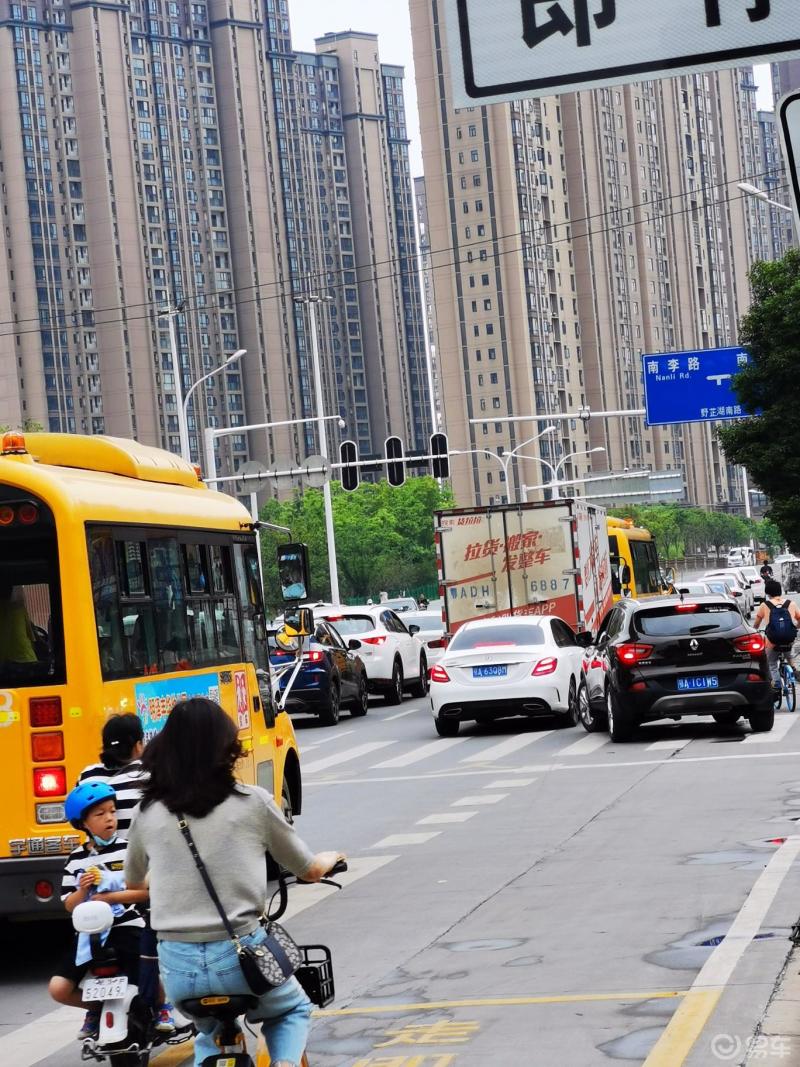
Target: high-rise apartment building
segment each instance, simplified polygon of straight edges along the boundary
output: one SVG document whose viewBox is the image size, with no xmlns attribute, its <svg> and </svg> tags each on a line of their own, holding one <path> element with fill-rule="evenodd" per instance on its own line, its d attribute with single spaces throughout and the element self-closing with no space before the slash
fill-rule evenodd
<svg viewBox="0 0 800 1067">
<path fill-rule="evenodd" d="M 442 406 L 443 402 L 437 355 L 438 332 L 436 321 L 436 309 L 431 268 L 428 228 L 427 204 L 424 176 L 418 176 L 413 179 L 417 213 L 421 284 L 429 366 L 429 389 L 431 408 L 431 419 L 434 431 L 443 425 Z"/>
<path fill-rule="evenodd" d="M 452 106 L 445 24 L 438 0 L 411 0 L 412 29 L 420 106 L 430 248 L 447 427 L 453 447 L 472 451 L 454 470 L 458 500 L 516 499 L 522 487 L 546 484 L 557 467 L 561 482 L 585 475 L 591 454 L 595 470 L 649 467 L 684 471 L 690 501 L 741 510 L 744 502 L 740 473 L 728 465 L 709 425 L 647 428 L 640 416 L 554 421 L 559 430 L 523 447 L 521 441 L 545 430 L 553 416 L 588 406 L 594 411 L 637 410 L 643 406 L 640 355 L 735 345 L 738 319 L 749 300 L 747 273 L 762 235 L 758 204 L 736 187 L 761 170 L 761 142 L 751 68 L 460 110 Z M 510 464 L 514 486 L 497 488 L 498 464 L 481 449 L 501 454 L 517 449 L 524 458 Z M 528 415 L 528 422 L 504 421 Z"/>
<path fill-rule="evenodd" d="M 117 434 L 179 450 L 176 386 L 168 308 L 172 315 L 183 392 L 237 349 L 247 348 L 247 357 L 206 381 L 193 395 L 188 426 L 193 455 L 202 453 L 201 429 L 310 418 L 316 413 L 307 306 L 296 300 L 311 294 L 332 298 L 317 305 L 325 414 L 342 413 L 363 451 L 379 451 L 386 433 L 398 433 L 414 448 L 428 431 L 423 322 L 416 270 L 413 199 L 404 116 L 403 70 L 380 64 L 375 35 L 351 33 L 323 37 L 315 55 L 292 51 L 286 0 L 244 0 L 235 9 L 221 0 L 180 5 L 172 0 L 132 0 L 125 4 L 39 0 L 24 4 L 0 1 L 0 211 L 0 423 L 40 422 L 57 431 Z M 232 466 L 248 456 L 268 462 L 302 457 L 316 449 L 314 426 L 307 424 L 231 435 L 220 442 L 221 461 Z"/>
</svg>

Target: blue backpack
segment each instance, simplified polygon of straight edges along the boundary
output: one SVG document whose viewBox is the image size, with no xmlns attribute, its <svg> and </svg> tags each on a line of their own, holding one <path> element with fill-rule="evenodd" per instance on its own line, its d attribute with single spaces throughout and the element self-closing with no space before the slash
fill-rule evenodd
<svg viewBox="0 0 800 1067">
<path fill-rule="evenodd" d="M 768 601 L 766 602 L 769 612 L 769 620 L 765 630 L 766 636 L 774 646 L 791 646 L 797 637 L 798 631 L 793 621 L 789 610 L 790 600 L 786 599 L 782 605 L 776 605 Z"/>
</svg>

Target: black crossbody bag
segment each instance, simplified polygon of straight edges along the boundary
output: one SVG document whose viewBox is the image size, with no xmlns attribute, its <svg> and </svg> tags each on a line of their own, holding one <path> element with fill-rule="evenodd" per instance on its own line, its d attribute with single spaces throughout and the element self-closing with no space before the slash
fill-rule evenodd
<svg viewBox="0 0 800 1067">
<path fill-rule="evenodd" d="M 303 959 L 300 949 L 282 925 L 263 916 L 260 921 L 267 937 L 263 943 L 254 947 L 243 945 L 233 929 L 217 894 L 204 863 L 198 852 L 185 817 L 179 813 L 178 824 L 211 899 L 216 907 L 229 938 L 234 946 L 244 978 L 254 995 L 259 996 L 285 983 L 297 970 Z"/>
</svg>

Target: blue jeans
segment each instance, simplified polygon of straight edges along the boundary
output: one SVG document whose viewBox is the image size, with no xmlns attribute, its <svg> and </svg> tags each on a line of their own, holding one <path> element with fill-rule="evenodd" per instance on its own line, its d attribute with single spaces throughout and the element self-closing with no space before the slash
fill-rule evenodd
<svg viewBox="0 0 800 1067">
<path fill-rule="evenodd" d="M 200 942 L 159 941 L 158 950 L 161 974 L 167 997 L 180 1008 L 182 1000 L 213 994 L 252 994 L 243 976 L 233 944 L 227 939 L 222 941 Z M 281 986 L 269 991 L 259 998 L 259 1003 L 248 1015 L 249 1020 L 262 1022 L 262 1029 L 272 1061 L 286 1061 L 299 1065 L 306 1045 L 312 1008 L 311 1003 L 296 979 L 292 977 Z M 198 1033 L 194 1044 L 195 1067 L 200 1067 L 204 1059 L 219 1052 L 214 1039 L 219 1025 L 213 1019 L 194 1020 Z M 266 938 L 263 929 L 259 928 L 254 932 L 241 938 L 243 944 L 258 945 Z"/>
</svg>

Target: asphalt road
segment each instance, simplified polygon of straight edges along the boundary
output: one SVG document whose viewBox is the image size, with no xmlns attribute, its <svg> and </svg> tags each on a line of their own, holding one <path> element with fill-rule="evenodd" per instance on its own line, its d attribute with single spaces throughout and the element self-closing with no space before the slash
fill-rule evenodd
<svg viewBox="0 0 800 1067">
<path fill-rule="evenodd" d="M 463 1067 L 522 1064 L 540 1067 L 588 1067 L 614 1061 L 674 1066 L 723 1063 L 727 1037 L 746 1041 L 763 1010 L 789 949 L 788 934 L 800 911 L 800 882 L 792 844 L 800 809 L 800 715 L 779 714 L 773 734 L 752 736 L 745 724 L 726 730 L 704 722 L 647 726 L 629 745 L 544 722 L 468 728 L 456 739 L 437 739 L 426 703 L 417 699 L 392 709 L 375 700 L 367 717 L 326 729 L 297 720 L 305 783 L 305 808 L 297 826 L 313 848 L 343 848 L 352 860 L 344 889 L 296 888 L 290 927 L 299 941 L 328 943 L 334 950 L 337 1000 L 315 1023 L 309 1051 L 312 1064 L 330 1067 Z M 0 952 L 0 1063 L 5 1067 L 76 1067 L 81 1061 L 75 1036 L 81 1014 L 50 1004 L 45 990 L 57 928 L 28 926 L 4 931 Z M 164 1067 L 188 1062 L 183 1048 L 153 1060 Z M 693 1027 L 703 1029 L 691 1053 L 686 1046 Z"/>
</svg>

